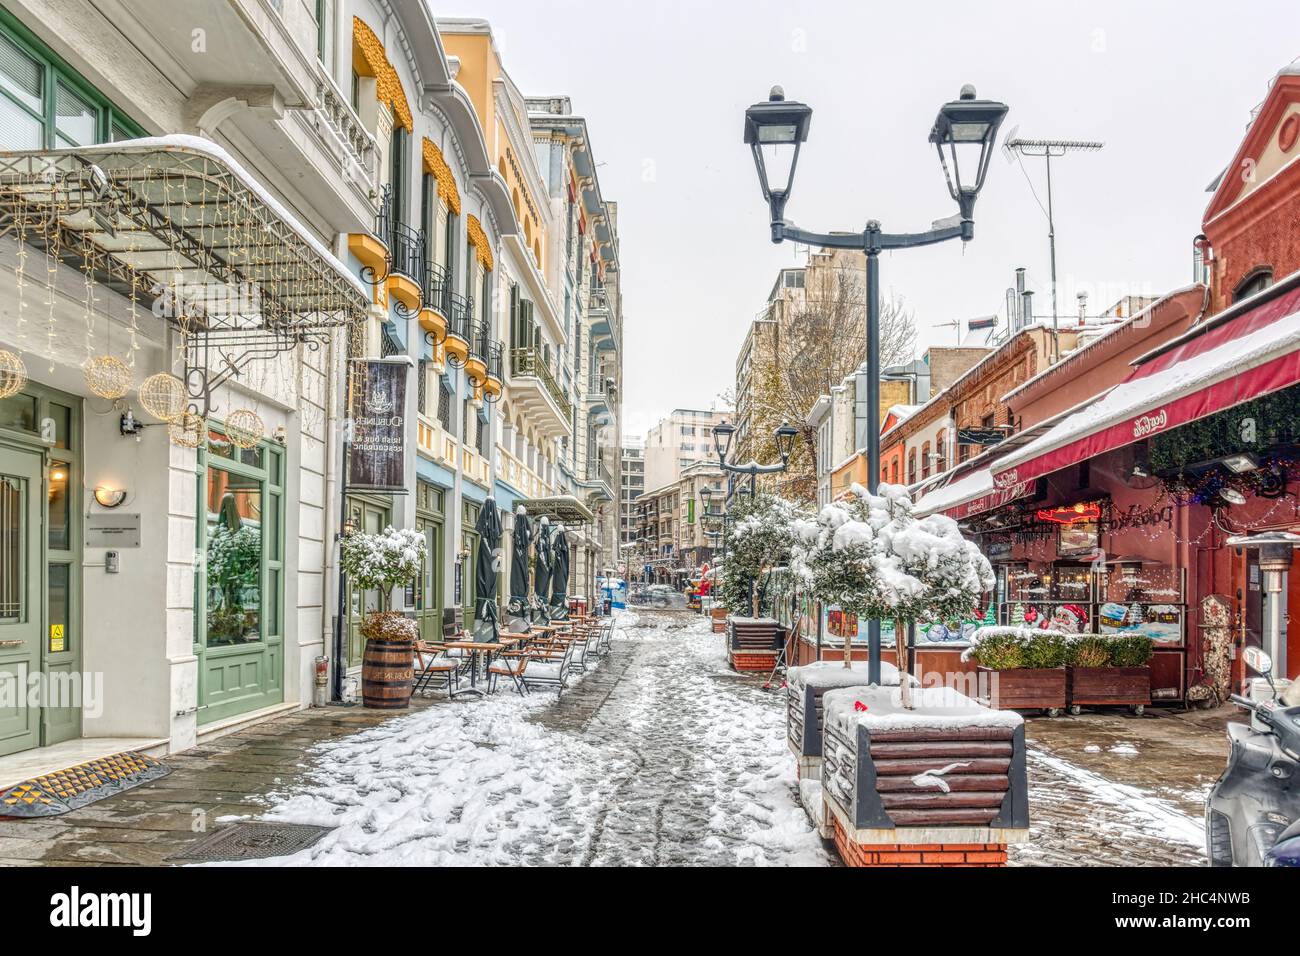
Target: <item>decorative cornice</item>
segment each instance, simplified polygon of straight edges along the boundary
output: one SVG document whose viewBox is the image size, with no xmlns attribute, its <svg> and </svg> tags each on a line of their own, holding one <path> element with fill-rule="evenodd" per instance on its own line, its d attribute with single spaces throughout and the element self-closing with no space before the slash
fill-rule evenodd
<svg viewBox="0 0 1300 956">
<path fill-rule="evenodd" d="M 461 202 L 459 193 L 451 170 L 438 146 L 425 136 L 422 141 L 422 154 L 425 171 L 434 176 L 438 186 L 438 195 L 453 213 L 459 216 L 461 212 Z"/>
<path fill-rule="evenodd" d="M 494 267 L 494 261 L 488 238 L 478 218 L 471 214 L 466 218 L 467 230 L 467 240 L 474 246 L 477 260 L 487 270 L 491 271 Z"/>
<path fill-rule="evenodd" d="M 410 132 L 414 131 L 412 113 L 400 79 L 385 53 L 383 44 L 369 26 L 358 17 L 353 17 L 353 39 L 356 50 L 376 80 L 377 99 L 391 106 L 397 123 Z"/>
</svg>

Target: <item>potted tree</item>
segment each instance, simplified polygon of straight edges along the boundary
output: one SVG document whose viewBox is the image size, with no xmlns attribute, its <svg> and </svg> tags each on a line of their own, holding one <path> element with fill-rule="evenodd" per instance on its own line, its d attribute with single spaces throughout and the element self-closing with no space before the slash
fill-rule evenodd
<svg viewBox="0 0 1300 956">
<path fill-rule="evenodd" d="M 1059 716 L 1066 705 L 1066 665 L 1072 652 L 1069 637 L 1060 632 L 1017 627 L 982 627 L 972 635 L 972 645 L 963 658 L 975 660 L 978 665 L 980 696 L 992 708 L 1006 710 L 1043 710 L 1050 716 Z"/>
<path fill-rule="evenodd" d="M 418 636 L 418 624 L 401 613 L 390 609 L 391 591 L 418 574 L 426 554 L 425 536 L 411 529 L 395 529 L 390 526 L 378 534 L 354 532 L 343 537 L 341 549 L 341 567 L 355 588 L 379 591 L 379 610 L 367 613 L 359 628 L 366 642 L 363 660 L 362 684 L 364 705 L 371 708 L 400 709 L 408 707 L 413 685 L 413 642 Z"/>
<path fill-rule="evenodd" d="M 1128 706 L 1139 716 L 1151 702 L 1150 693 L 1151 680 L 1149 662 L 1153 653 L 1151 638 L 1135 634 L 1113 636 L 1081 635 L 1072 639 L 1067 669 L 1067 694 L 1071 714 L 1078 714 L 1083 706 Z"/>
<path fill-rule="evenodd" d="M 759 584 L 771 569 L 785 563 L 790 555 L 797 510 L 791 502 L 771 494 L 760 494 L 733 507 L 735 519 L 728 541 L 728 551 L 721 591 L 723 602 L 732 612 L 729 621 L 728 655 L 731 666 L 737 670 L 771 671 L 781 654 L 783 635 L 779 622 L 772 618 L 762 616 Z"/>
</svg>

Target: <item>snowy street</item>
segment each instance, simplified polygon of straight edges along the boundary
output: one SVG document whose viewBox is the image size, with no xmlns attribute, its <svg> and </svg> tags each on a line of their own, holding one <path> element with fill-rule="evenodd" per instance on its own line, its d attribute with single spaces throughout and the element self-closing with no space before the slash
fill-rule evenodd
<svg viewBox="0 0 1300 956">
<path fill-rule="evenodd" d="M 611 656 L 566 692 L 561 702 L 540 691 L 527 700 L 501 692 L 486 700 L 436 706 L 317 749 L 307 787 L 277 796 L 264 818 L 337 827 L 313 848 L 279 863 L 511 863 L 593 865 L 824 865 L 836 862 L 809 826 L 796 800 L 794 765 L 784 741 L 783 694 L 761 690 L 762 679 L 727 671 L 720 636 L 709 633 L 705 620 L 683 612 L 642 611 L 621 617 Z M 1012 865 L 1202 863 L 1199 802 L 1221 763 L 1209 752 L 1188 757 L 1184 748 L 1141 739 L 1136 732 L 1182 722 L 1095 714 L 1029 722 L 1032 843 L 1011 848 Z M 1159 787 L 1153 785 L 1167 752 L 1188 762 Z M 1180 787 L 1176 780 L 1188 774 L 1193 783 Z M 1150 746 L 1147 761 L 1135 758 Z"/>
</svg>

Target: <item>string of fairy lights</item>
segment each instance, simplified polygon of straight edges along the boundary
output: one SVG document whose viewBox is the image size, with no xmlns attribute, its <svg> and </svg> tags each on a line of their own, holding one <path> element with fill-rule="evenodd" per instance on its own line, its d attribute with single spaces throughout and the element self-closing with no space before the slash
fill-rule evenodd
<svg viewBox="0 0 1300 956">
<path fill-rule="evenodd" d="M 25 355 L 47 360 L 51 376 L 72 345 L 61 322 L 60 298 L 77 304 L 85 327 L 81 367 L 87 391 L 120 407 L 133 391 L 142 410 L 165 425 L 175 445 L 197 448 L 209 439 L 212 389 L 253 362 L 254 373 L 239 380 L 253 407 L 232 408 L 219 423 L 224 441 L 246 450 L 267 438 L 260 393 L 298 397 L 304 428 L 317 428 L 307 418 L 324 418 L 326 402 L 323 393 L 307 401 L 303 363 L 288 356 L 329 344 L 329 361 L 310 367 L 326 375 L 341 361 L 335 333 L 344 326 L 355 340 L 361 304 L 294 231 L 211 156 L 170 156 L 155 164 L 136 153 L 137 164 L 117 167 L 114 179 L 91 163 L 57 165 L 48 157 L 30 154 L 6 161 L 0 181 L 0 204 L 16 232 L 14 348 L 0 347 L 0 400 L 20 393 L 30 380 Z M 167 369 L 135 381 L 142 336 L 139 310 L 152 294 L 156 316 L 162 307 L 177 332 Z M 45 258 L 44 301 L 33 300 L 32 250 Z M 81 271 L 81 294 L 60 291 L 60 266 Z M 32 307 L 43 308 L 44 334 L 39 344 L 33 340 Z M 182 286 L 182 276 L 196 266 L 206 281 Z M 124 295 L 103 299 L 98 287 L 107 281 Z M 126 301 L 126 314 L 115 318 L 109 308 L 118 297 Z M 141 252 L 152 273 L 141 272 Z M 98 226 L 84 226 L 87 211 Z M 124 340 L 114 343 L 114 325 Z M 293 307 L 306 298 L 307 310 Z M 103 234 L 119 241 L 105 245 Z M 218 332 L 215 347 L 207 338 Z"/>
</svg>

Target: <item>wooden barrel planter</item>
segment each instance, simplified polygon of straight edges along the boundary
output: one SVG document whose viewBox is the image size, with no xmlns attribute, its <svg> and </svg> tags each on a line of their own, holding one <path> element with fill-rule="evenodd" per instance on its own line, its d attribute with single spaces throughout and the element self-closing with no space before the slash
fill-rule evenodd
<svg viewBox="0 0 1300 956">
<path fill-rule="evenodd" d="M 1070 712 L 1077 715 L 1083 706 L 1127 706 L 1140 715 L 1151 702 L 1151 671 L 1149 666 L 1122 667 L 1118 666 L 1098 667 L 1081 667 L 1069 666 L 1067 670 L 1067 694 Z"/>
<path fill-rule="evenodd" d="M 1043 710 L 1050 716 L 1058 716 L 1067 705 L 1066 687 L 1067 677 L 1065 668 L 1021 668 L 998 670 L 980 667 L 978 681 L 980 701 L 995 710 Z"/>
<path fill-rule="evenodd" d="M 362 692 L 364 706 L 368 708 L 385 709 L 403 709 L 409 706 L 413 685 L 413 644 L 409 641 L 397 641 L 379 640 L 371 638 L 366 640 L 362 670 Z"/>
<path fill-rule="evenodd" d="M 946 686 L 914 691 L 918 709 L 902 710 L 893 687 L 835 689 L 824 694 L 822 795 L 831 818 L 837 848 L 848 865 L 1005 865 L 1007 844 L 1027 840 L 1029 820 L 1024 725 L 1018 714 L 996 712 Z"/>
</svg>

